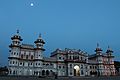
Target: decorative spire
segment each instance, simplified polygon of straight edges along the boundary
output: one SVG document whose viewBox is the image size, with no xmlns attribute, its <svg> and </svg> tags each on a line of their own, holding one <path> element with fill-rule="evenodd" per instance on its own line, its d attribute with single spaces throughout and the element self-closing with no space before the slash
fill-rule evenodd
<svg viewBox="0 0 120 80">
<path fill-rule="evenodd" d="M 17 34 L 19 34 L 19 29 L 17 29 Z"/>
<path fill-rule="evenodd" d="M 108 44 L 108 48 L 106 52 L 107 53 L 112 52 L 113 54 L 113 52 L 109 45 Z"/>
<path fill-rule="evenodd" d="M 112 50 L 108 44 L 108 50 L 112 51 L 110 50 Z"/>
<path fill-rule="evenodd" d="M 14 42 L 11 44 L 15 45 L 19 45 L 21 43 L 19 42 L 23 40 L 19 34 L 19 30 L 17 28 L 16 33 L 16 34 L 11 37 L 11 40 Z"/>
<path fill-rule="evenodd" d="M 39 33 L 39 38 L 41 38 L 41 33 Z"/>
<path fill-rule="evenodd" d="M 40 33 L 38 39 L 33 43 L 41 43 L 45 44 L 44 40 L 42 38 Z"/>
<path fill-rule="evenodd" d="M 97 43 L 97 47 L 95 51 L 96 52 L 98 52 L 99 50 L 99 52 L 103 50 L 99 47 L 99 43 Z"/>
<path fill-rule="evenodd" d="M 97 49 L 99 47 L 99 43 L 97 43 Z"/>
<path fill-rule="evenodd" d="M 108 50 L 110 50 L 110 46 L 108 44 Z"/>
</svg>

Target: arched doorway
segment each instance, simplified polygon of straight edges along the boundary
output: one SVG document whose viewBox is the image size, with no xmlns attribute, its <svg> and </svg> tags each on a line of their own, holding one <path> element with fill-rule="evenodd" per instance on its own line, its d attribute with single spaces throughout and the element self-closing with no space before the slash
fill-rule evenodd
<svg viewBox="0 0 120 80">
<path fill-rule="evenodd" d="M 42 70 L 42 76 L 45 76 L 45 70 Z"/>
<path fill-rule="evenodd" d="M 15 69 L 13 72 L 14 76 L 15 74 Z"/>
<path fill-rule="evenodd" d="M 49 76 L 49 72 L 50 71 L 46 70 L 46 75 Z"/>
<path fill-rule="evenodd" d="M 74 76 L 80 76 L 80 68 L 77 64 L 75 67 L 74 65 Z"/>
</svg>

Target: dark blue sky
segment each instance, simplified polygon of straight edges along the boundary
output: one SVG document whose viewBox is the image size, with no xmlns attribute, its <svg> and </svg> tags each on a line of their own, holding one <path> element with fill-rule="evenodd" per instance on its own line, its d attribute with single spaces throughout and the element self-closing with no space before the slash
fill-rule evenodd
<svg viewBox="0 0 120 80">
<path fill-rule="evenodd" d="M 108 44 L 114 50 L 115 60 L 119 60 L 120 56 L 120 0 L 0 0 L 0 64 L 3 65 L 7 65 L 8 58 L 9 52 L 8 53 L 9 49 L 8 45 L 11 43 L 10 37 L 15 34 L 18 28 L 23 39 L 23 43 L 34 44 L 33 42 L 37 39 L 39 33 L 41 33 L 43 38 L 46 42 L 45 47 L 46 51 L 44 52 L 45 56 L 49 56 L 51 52 L 58 48 L 64 49 L 65 48 L 74 48 L 83 50 L 89 53 L 89 54 L 93 54 L 96 47 L 97 42 L 99 43 L 104 52 L 106 51 Z M 30 6 L 30 2 L 34 4 L 34 6 Z"/>
</svg>

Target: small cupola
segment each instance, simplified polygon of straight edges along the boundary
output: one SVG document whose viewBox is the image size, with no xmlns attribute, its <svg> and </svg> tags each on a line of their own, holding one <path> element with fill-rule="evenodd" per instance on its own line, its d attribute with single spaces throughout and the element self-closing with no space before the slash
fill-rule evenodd
<svg viewBox="0 0 120 80">
<path fill-rule="evenodd" d="M 43 46 L 45 43 L 41 36 L 41 35 L 40 33 L 38 39 L 33 43 L 35 43 L 37 48 L 43 48 Z"/>
<path fill-rule="evenodd" d="M 17 34 L 16 34 L 10 38 L 13 40 L 16 40 L 14 39 L 21 41 L 22 41 L 22 39 L 20 35 L 19 34 L 19 30 L 17 30 Z"/>
<path fill-rule="evenodd" d="M 102 52 L 102 50 L 97 42 L 97 48 L 95 50 L 96 54 L 98 52 Z"/>
<path fill-rule="evenodd" d="M 110 55 L 114 52 L 113 51 L 108 45 L 108 48 L 106 52 L 109 56 Z"/>
<path fill-rule="evenodd" d="M 9 47 L 18 46 L 20 46 L 20 42 L 23 40 L 19 34 L 19 30 L 17 30 L 17 33 L 11 37 L 12 43 Z"/>
</svg>

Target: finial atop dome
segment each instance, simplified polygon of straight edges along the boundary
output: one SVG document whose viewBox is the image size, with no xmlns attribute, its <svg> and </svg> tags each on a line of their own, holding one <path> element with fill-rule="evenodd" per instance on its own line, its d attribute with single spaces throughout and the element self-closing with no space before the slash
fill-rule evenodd
<svg viewBox="0 0 120 80">
<path fill-rule="evenodd" d="M 19 30 L 17 28 L 17 33 L 11 37 L 12 43 L 9 47 L 19 46 L 20 48 L 20 42 L 23 40 L 19 34 Z"/>
<path fill-rule="evenodd" d="M 108 48 L 106 52 L 107 53 L 112 52 L 113 54 L 113 52 L 109 45 L 108 44 Z"/>
<path fill-rule="evenodd" d="M 99 47 L 99 43 L 97 43 L 97 49 Z"/>
<path fill-rule="evenodd" d="M 41 43 L 45 44 L 44 40 L 42 38 L 40 33 L 38 39 L 33 43 Z"/>
<path fill-rule="evenodd" d="M 108 49 L 110 49 L 110 46 L 108 44 Z"/>
<path fill-rule="evenodd" d="M 109 45 L 108 46 L 108 50 L 112 50 Z"/>
<path fill-rule="evenodd" d="M 16 34 L 10 38 L 13 40 L 14 39 L 19 39 L 20 41 L 24 40 L 20 38 L 22 37 L 19 35 L 19 30 L 17 28 L 17 34 Z"/>
<path fill-rule="evenodd" d="M 97 47 L 95 51 L 96 52 L 101 52 L 103 50 L 99 47 L 99 43 L 97 43 Z"/>
<path fill-rule="evenodd" d="M 19 34 L 19 29 L 17 29 L 17 34 Z"/>
<path fill-rule="evenodd" d="M 39 38 L 41 38 L 41 33 L 39 33 Z"/>
</svg>

